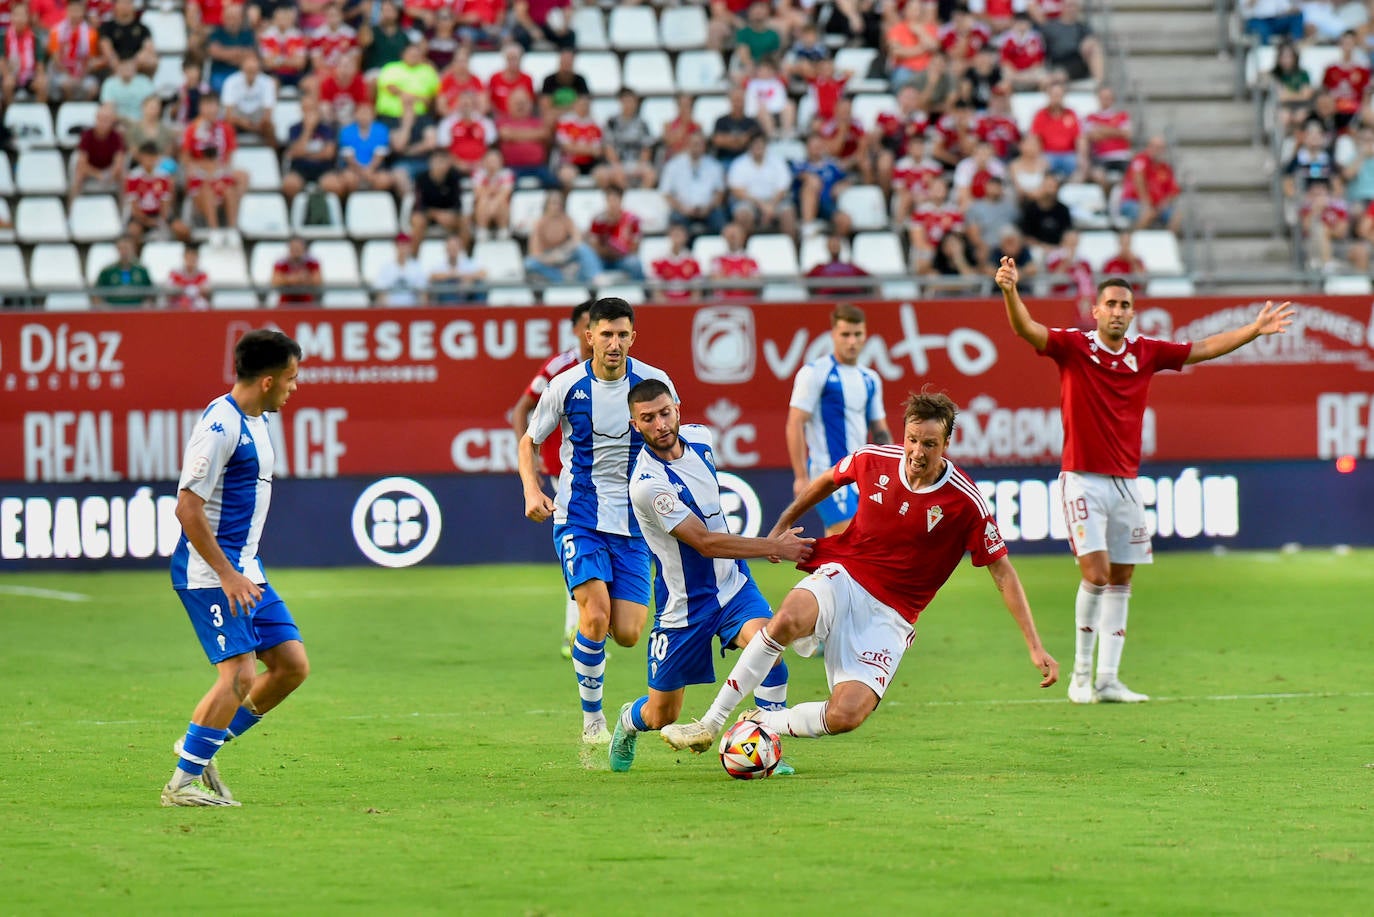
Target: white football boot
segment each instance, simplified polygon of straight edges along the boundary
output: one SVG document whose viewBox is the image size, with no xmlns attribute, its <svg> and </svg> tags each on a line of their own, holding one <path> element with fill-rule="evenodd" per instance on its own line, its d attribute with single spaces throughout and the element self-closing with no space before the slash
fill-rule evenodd
<svg viewBox="0 0 1374 917">
<path fill-rule="evenodd" d="M 1094 690 L 1091 675 L 1074 673 L 1071 677 L 1068 687 L 1068 697 L 1071 702 L 1077 704 L 1088 704 L 1095 703 L 1098 699 Z"/>
<path fill-rule="evenodd" d="M 1095 690 L 1097 701 L 1104 703 L 1137 703 L 1146 702 L 1150 699 L 1148 695 L 1133 691 L 1126 686 L 1117 678 L 1097 685 Z"/>
</svg>

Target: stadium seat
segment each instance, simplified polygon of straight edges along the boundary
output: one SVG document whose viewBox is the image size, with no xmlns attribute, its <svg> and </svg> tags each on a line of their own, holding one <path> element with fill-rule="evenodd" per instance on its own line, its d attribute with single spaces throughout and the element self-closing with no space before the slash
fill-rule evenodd
<svg viewBox="0 0 1374 917">
<path fill-rule="evenodd" d="M 18 240 L 24 244 L 66 242 L 69 236 L 65 209 L 61 197 L 28 196 L 17 200 L 14 223 Z"/>
<path fill-rule="evenodd" d="M 1359 295 L 1366 296 L 1374 292 L 1374 284 L 1369 276 L 1361 275 L 1333 275 L 1325 277 L 1323 285 L 1323 292 L 1329 295 Z"/>
<path fill-rule="evenodd" d="M 517 189 L 512 193 L 510 208 L 510 228 L 512 233 L 519 236 L 527 236 L 542 213 L 548 193 L 543 189 Z"/>
<path fill-rule="evenodd" d="M 920 287 L 914 280 L 899 280 L 897 281 L 887 281 L 879 283 L 879 295 L 881 299 L 896 300 L 914 300 L 920 298 Z"/>
<path fill-rule="evenodd" d="M 1077 256 L 1088 263 L 1094 272 L 1100 271 L 1103 265 L 1119 251 L 1119 238 L 1117 233 L 1108 231 L 1090 231 L 1080 233 L 1077 251 Z"/>
<path fill-rule="evenodd" d="M 14 146 L 21 151 L 35 147 L 46 148 L 56 146 L 56 139 L 51 111 L 47 105 L 36 103 L 18 103 L 9 106 L 5 111 L 4 124 L 9 129 Z"/>
<path fill-rule="evenodd" d="M 855 230 L 879 230 L 888 228 L 891 222 L 887 200 L 877 185 L 855 185 L 844 190 L 839 197 L 837 204 L 839 210 L 849 215 Z"/>
<path fill-rule="evenodd" d="M 671 121 L 676 115 L 676 101 L 670 97 L 657 96 L 643 99 L 640 108 L 640 117 L 645 123 L 653 137 L 661 138 L 664 125 Z"/>
<path fill-rule="evenodd" d="M 1108 229 L 1111 225 L 1106 197 L 1100 185 L 1094 182 L 1070 182 L 1062 185 L 1058 193 L 1058 200 L 1069 209 L 1075 227 L 1081 229 Z"/>
<path fill-rule="evenodd" d="M 16 190 L 10 158 L 8 152 L 0 151 L 0 197 L 10 197 L 15 195 Z"/>
<path fill-rule="evenodd" d="M 711 264 L 716 257 L 723 254 L 729 249 L 722 236 L 702 234 L 698 236 L 692 243 L 692 255 L 700 266 L 704 275 L 709 275 L 711 270 Z"/>
<path fill-rule="evenodd" d="M 725 63 L 720 52 L 711 50 L 685 51 L 678 56 L 675 70 L 677 87 L 680 91 L 690 93 L 694 95 L 721 92 L 729 88 Z"/>
<path fill-rule="evenodd" d="M 263 241 L 253 245 L 249 259 L 249 268 L 250 278 L 254 286 L 261 288 L 270 288 L 275 265 L 277 261 L 286 256 L 288 249 L 288 243 L 284 241 Z"/>
<path fill-rule="evenodd" d="M 322 279 L 327 286 L 346 286 L 359 287 L 363 283 L 359 265 L 357 249 L 351 241 L 343 240 L 316 240 L 309 244 L 308 251 L 320 263 Z"/>
<path fill-rule="evenodd" d="M 1334 45 L 1312 45 L 1301 49 L 1299 55 L 1299 62 L 1303 69 L 1307 71 L 1313 86 L 1322 87 L 1326 69 L 1331 65 L 1339 61 L 1341 54 L 1339 47 Z M 1267 70 L 1273 68 L 1273 62 L 1271 61 Z"/>
<path fill-rule="evenodd" d="M 895 96 L 890 93 L 866 93 L 853 96 L 852 111 L 853 119 L 866 130 L 870 130 L 875 126 L 878 115 L 885 112 L 896 113 L 898 108 Z"/>
<path fill-rule="evenodd" d="M 594 96 L 591 101 L 590 110 L 590 116 L 596 123 L 604 128 L 609 122 L 611 118 L 619 114 L 620 110 L 620 104 L 617 97 Z M 617 62 L 617 80 L 619 71 Z"/>
<path fill-rule="evenodd" d="M 787 163 L 804 161 L 807 157 L 805 141 L 795 138 L 772 140 L 768 145 L 769 152 L 779 156 Z"/>
<path fill-rule="evenodd" d="M 723 95 L 700 95 L 694 100 L 692 112 L 693 119 L 702 129 L 708 139 L 713 131 L 716 121 L 722 116 L 728 114 L 730 106 L 727 96 Z"/>
<path fill-rule="evenodd" d="M 849 71 L 852 75 L 845 87 L 847 91 L 855 93 L 882 93 L 888 91 L 889 85 L 887 79 L 869 79 L 868 74 L 878 54 L 877 49 L 866 47 L 847 47 L 837 50 L 834 59 L 837 74 Z"/>
<path fill-rule="evenodd" d="M 666 52 L 659 50 L 630 51 L 624 58 L 622 81 L 625 85 L 632 87 L 642 95 L 673 94 L 677 89 L 673 76 L 673 67 Z M 640 7 L 629 7 L 616 10 L 644 9 Z"/>
<path fill-rule="evenodd" d="M 469 69 L 471 73 L 479 78 L 485 86 L 488 82 L 491 76 L 503 69 L 505 65 L 503 55 L 499 52 L 479 52 L 471 54 L 469 61 Z M 540 88 L 537 83 L 536 89 Z"/>
<path fill-rule="evenodd" d="M 157 95 L 165 99 L 175 97 L 184 80 L 183 67 L 184 57 L 179 54 L 174 55 L 163 55 L 159 57 L 158 66 L 153 76 L 154 90 Z"/>
<path fill-rule="evenodd" d="M 204 245 L 199 249 L 200 266 L 215 287 L 234 288 L 246 288 L 251 284 L 246 257 L 242 248 L 235 246 Z"/>
<path fill-rule="evenodd" d="M 90 297 L 85 292 L 55 292 L 45 297 L 45 310 L 52 312 L 68 312 L 89 311 L 92 306 Z"/>
<path fill-rule="evenodd" d="M 244 237 L 251 240 L 266 239 L 287 239 L 292 233 L 292 219 L 288 212 L 284 197 L 277 191 L 253 191 L 244 195 L 239 210 L 237 227 Z M 302 200 L 306 195 L 300 194 L 296 200 Z"/>
<path fill-rule="evenodd" d="M 576 189 L 567 194 L 565 208 L 579 232 L 586 233 L 593 219 L 599 214 L 605 210 L 605 195 L 600 189 Z"/>
<path fill-rule="evenodd" d="M 536 304 L 536 298 L 533 290 L 526 286 L 511 286 L 491 289 L 488 293 L 487 300 L 488 305 L 495 306 L 528 306 Z"/>
<path fill-rule="evenodd" d="M 183 261 L 184 245 L 181 241 L 159 240 L 146 242 L 141 249 L 139 257 L 155 284 L 164 284 L 172 270 L 181 268 Z"/>
<path fill-rule="evenodd" d="M 352 290 L 326 290 L 323 295 L 321 305 L 325 308 L 368 308 L 371 304 L 371 298 L 366 290 L 362 289 Z"/>
<path fill-rule="evenodd" d="M 486 273 L 486 279 L 494 283 L 513 282 L 522 282 L 525 278 L 523 256 L 519 245 L 511 240 L 487 240 L 476 242 L 473 248 L 472 256 Z"/>
<path fill-rule="evenodd" d="M 796 303 L 808 301 L 808 291 L 805 286 L 795 283 L 771 283 L 764 285 L 760 293 L 760 299 L 765 302 L 791 302 Z"/>
<path fill-rule="evenodd" d="M 82 195 L 74 200 L 68 217 L 71 238 L 78 243 L 85 243 L 114 240 L 124 232 L 124 224 L 119 206 L 115 198 L 109 195 Z"/>
<path fill-rule="evenodd" d="M 391 240 L 369 240 L 363 244 L 360 257 L 360 271 L 363 279 L 369 288 L 375 288 L 378 276 L 383 265 L 395 261 L 396 257 L 395 241 Z"/>
<path fill-rule="evenodd" d="M 300 101 L 296 100 L 278 98 L 276 105 L 272 108 L 272 120 L 275 132 L 280 143 L 284 144 L 288 142 L 290 129 L 302 121 Z"/>
<path fill-rule="evenodd" d="M 1259 88 L 1273 68 L 1277 57 L 1277 45 L 1266 44 L 1252 47 L 1247 54 L 1245 64 L 1245 80 L 1248 87 L 1253 90 Z M 1320 85 L 1322 73 L 1312 75 L 1313 85 Z M 1301 55 L 1299 61 L 1301 66 L 1302 60 Z"/>
<path fill-rule="evenodd" d="M 1159 277 L 1150 279 L 1146 286 L 1145 294 L 1150 297 L 1186 297 L 1195 295 L 1196 291 L 1194 282 L 1191 278 L 1184 276 L 1177 277 Z"/>
<path fill-rule="evenodd" d="M 667 232 L 670 210 L 664 195 L 656 189 L 647 188 L 643 189 L 629 189 L 624 192 L 623 209 L 641 219 L 641 231 L 646 234 L 659 234 Z"/>
<path fill-rule="evenodd" d="M 347 233 L 353 239 L 393 238 L 400 232 L 395 199 L 389 191 L 356 191 L 349 195 L 345 203 L 345 225 Z"/>
<path fill-rule="evenodd" d="M 586 79 L 590 91 L 593 96 L 614 96 L 619 93 L 622 85 L 620 60 L 614 53 L 604 52 L 580 52 L 575 56 L 574 70 Z"/>
<path fill-rule="evenodd" d="M 342 206 L 337 196 L 330 192 L 301 192 L 292 201 L 290 213 L 290 231 L 306 239 L 330 238 L 337 239 L 345 236 Z M 321 197 L 328 212 L 328 223 L 306 223 L 311 196 Z"/>
<path fill-rule="evenodd" d="M 1137 230 L 1132 235 L 1132 249 L 1143 261 L 1147 271 L 1153 274 L 1182 274 L 1185 270 L 1180 251 L 1177 238 L 1173 232 L 1166 230 Z"/>
<path fill-rule="evenodd" d="M 684 51 L 702 48 L 706 46 L 708 34 L 708 24 L 707 17 L 702 5 L 682 5 L 663 9 L 659 18 L 659 45 L 671 51 Z"/>
<path fill-rule="evenodd" d="M 31 253 L 29 271 L 30 280 L 35 290 L 46 291 L 81 290 L 85 287 L 81 264 L 76 247 L 68 242 L 56 243 L 43 243 L 35 245 Z"/>
<path fill-rule="evenodd" d="M 9 243 L 17 241 L 16 234 L 14 228 L 13 214 L 9 202 L 4 197 L 0 197 L 0 242 Z"/>
<path fill-rule="evenodd" d="M 572 306 L 584 301 L 590 297 L 590 291 L 585 286 L 563 285 L 552 285 L 544 288 L 542 297 L 544 306 Z"/>
<path fill-rule="evenodd" d="M 10 244 L 0 245 L 0 293 L 10 293 L 25 292 L 30 288 L 22 250 L 19 246 Z"/>
<path fill-rule="evenodd" d="M 211 295 L 210 305 L 212 309 L 221 310 L 242 310 L 259 308 L 260 304 L 259 298 L 254 291 L 246 289 L 237 290 L 215 290 Z"/>
<path fill-rule="evenodd" d="M 86 286 L 95 289 L 100 272 L 118 261 L 118 252 L 116 246 L 109 242 L 101 242 L 90 246 L 86 253 L 84 276 Z"/>
<path fill-rule="evenodd" d="M 646 295 L 643 287 L 635 284 L 614 284 L 598 288 L 595 292 L 596 298 L 611 297 L 620 297 L 632 305 L 638 305 L 646 302 Z"/>
<path fill-rule="evenodd" d="M 559 58 L 558 52 L 550 51 L 529 51 L 524 54 L 521 61 L 521 70 L 530 77 L 537 90 L 541 88 L 546 77 L 555 72 L 558 68 Z"/>
<path fill-rule="evenodd" d="M 57 111 L 55 129 L 56 138 L 61 147 L 71 149 L 76 147 L 84 130 L 94 125 L 99 106 L 96 102 L 80 101 L 68 101 L 61 104 Z"/>
<path fill-rule="evenodd" d="M 438 266 L 443 264 L 446 259 L 446 239 L 432 238 L 423 240 L 417 249 L 417 256 L 421 263 L 428 271 L 432 271 Z"/>
<path fill-rule="evenodd" d="M 238 147 L 233 154 L 231 162 L 232 168 L 245 171 L 249 177 L 249 191 L 280 191 L 282 183 L 280 161 L 275 151 L 268 147 Z"/>
<path fill-rule="evenodd" d="M 155 49 L 160 54 L 183 54 L 187 49 L 187 31 L 184 13 L 170 10 L 160 11 L 147 9 L 142 12 L 141 20 L 151 33 Z"/>
<path fill-rule="evenodd" d="M 66 164 L 60 151 L 51 149 L 31 149 L 20 154 L 15 167 L 15 184 L 20 195 L 66 195 L 68 188 L 68 176 Z"/>
<path fill-rule="evenodd" d="M 609 18 L 608 33 L 611 46 L 617 51 L 632 51 L 646 49 L 656 49 L 660 47 L 659 30 L 656 12 L 650 5 L 642 6 L 618 6 L 612 9 Z"/>
<path fill-rule="evenodd" d="M 666 236 L 656 235 L 649 235 L 642 237 L 637 251 L 637 255 L 647 274 L 651 274 L 650 264 L 664 256 L 670 251 L 670 242 Z"/>
<path fill-rule="evenodd" d="M 823 235 L 811 235 L 803 239 L 799 255 L 799 269 L 803 274 L 818 265 L 826 263 L 830 260 L 827 237 Z M 841 254 L 842 259 L 851 260 L 851 250 L 849 242 L 845 241 L 842 245 Z"/>
<path fill-rule="evenodd" d="M 901 276 L 908 274 L 908 267 L 904 244 L 896 233 L 886 231 L 858 232 L 852 241 L 852 260 L 855 265 L 875 276 Z"/>
<path fill-rule="evenodd" d="M 800 274 L 796 249 L 791 237 L 784 234 L 766 234 L 760 233 L 750 237 L 746 244 L 746 252 L 758 262 L 761 277 L 795 279 Z"/>
<path fill-rule="evenodd" d="M 571 26 L 574 34 L 576 47 L 581 51 L 604 51 L 610 48 L 604 15 L 600 9 L 595 6 L 579 6 L 572 11 Z"/>
</svg>

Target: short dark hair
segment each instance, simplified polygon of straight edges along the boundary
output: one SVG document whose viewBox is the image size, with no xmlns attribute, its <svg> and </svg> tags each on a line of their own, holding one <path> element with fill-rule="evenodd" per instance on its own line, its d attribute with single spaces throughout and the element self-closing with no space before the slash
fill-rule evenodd
<svg viewBox="0 0 1374 917">
<path fill-rule="evenodd" d="M 302 358 L 302 351 L 298 343 L 282 332 L 272 329 L 255 329 L 244 334 L 235 345 L 234 355 L 235 371 L 239 381 L 247 382 L 286 368 L 293 357 L 298 361 Z"/>
<path fill-rule="evenodd" d="M 589 320 L 593 325 L 602 320 L 614 321 L 623 318 L 628 318 L 633 326 L 634 320 L 634 311 L 632 307 L 625 299 L 618 297 L 603 297 L 595 301 L 589 311 Z"/>
<path fill-rule="evenodd" d="M 1120 277 L 1108 277 L 1100 282 L 1097 286 L 1097 292 L 1099 296 L 1105 289 L 1111 287 L 1119 287 L 1127 289 L 1134 295 L 1134 287 L 1127 279 Z"/>
<path fill-rule="evenodd" d="M 587 299 L 573 306 L 570 315 L 570 323 L 575 326 L 581 318 L 589 313 L 595 301 L 594 299 Z"/>
<path fill-rule="evenodd" d="M 944 423 L 946 440 L 950 439 L 954 431 L 958 409 L 954 402 L 944 393 L 932 392 L 924 387 L 921 392 L 911 392 L 904 404 L 904 413 L 903 424 L 933 420 L 939 420 Z"/>
<path fill-rule="evenodd" d="M 668 385 L 659 379 L 649 378 L 641 381 L 630 388 L 627 397 L 627 402 L 631 407 L 631 412 L 633 415 L 633 405 L 653 401 L 665 395 L 671 396 L 672 392 Z"/>
<path fill-rule="evenodd" d="M 836 305 L 830 317 L 832 328 L 841 321 L 856 324 L 866 324 L 865 314 L 862 309 L 855 305 L 847 303 L 841 303 Z"/>
<path fill-rule="evenodd" d="M 153 141 L 146 141 L 139 145 L 137 152 L 140 155 L 158 155 L 160 152 L 158 146 Z"/>
</svg>

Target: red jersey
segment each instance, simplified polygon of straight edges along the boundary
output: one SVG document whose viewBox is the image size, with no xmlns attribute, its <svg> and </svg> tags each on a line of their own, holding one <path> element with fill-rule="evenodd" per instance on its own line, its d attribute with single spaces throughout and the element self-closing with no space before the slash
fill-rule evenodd
<svg viewBox="0 0 1374 917">
<path fill-rule="evenodd" d="M 1077 258 L 1075 253 L 1062 248 L 1056 248 L 1046 254 L 1044 266 L 1049 286 L 1047 293 L 1051 295 L 1065 295 L 1080 299 L 1092 299 L 1095 287 L 1093 273 L 1090 265 L 1084 260 Z"/>
<path fill-rule="evenodd" d="M 941 116 L 935 125 L 936 134 L 946 150 L 957 151 L 964 149 L 964 141 L 977 133 L 980 118 L 976 116 L 969 118 L 962 118 L 952 113 Z"/>
<path fill-rule="evenodd" d="M 989 114 L 984 114 L 979 118 L 975 131 L 978 138 L 993 145 L 996 156 L 1000 159 L 1007 159 L 1012 149 L 1018 146 L 1021 140 L 1021 133 L 1015 119 L 1009 116 Z"/>
<path fill-rule="evenodd" d="M 641 236 L 640 220 L 636 216 L 622 210 L 619 219 L 613 221 L 607 213 L 598 214 L 592 221 L 589 228 L 589 236 L 608 247 L 621 256 L 632 254 L 637 250 Z"/>
<path fill-rule="evenodd" d="M 963 232 L 965 223 L 964 214 L 958 209 L 940 204 L 926 202 L 915 208 L 911 216 L 911 222 L 922 227 L 931 245 L 938 245 L 945 235 L 951 232 Z"/>
<path fill-rule="evenodd" d="M 918 109 L 909 116 L 904 116 L 899 112 L 882 112 L 877 117 L 875 126 L 881 135 L 885 144 L 898 152 L 904 152 L 908 141 L 913 137 L 924 136 L 929 132 L 931 125 L 929 115 Z"/>
<path fill-rule="evenodd" d="M 171 308 L 186 310 L 203 310 L 209 308 L 210 281 L 207 274 L 199 269 L 193 274 L 181 269 L 175 269 L 169 273 L 166 285 L 169 289 L 168 304 Z"/>
<path fill-rule="evenodd" d="M 279 75 L 293 76 L 304 71 L 306 64 L 292 64 L 291 59 L 295 56 L 308 50 L 307 38 L 299 29 L 293 28 L 281 30 L 272 25 L 258 35 L 258 48 L 262 59 L 263 69 L 267 72 Z"/>
<path fill-rule="evenodd" d="M 1045 44 L 1038 32 L 1031 31 L 1022 36 L 1013 31 L 1008 31 L 1000 38 L 1000 61 L 1014 71 L 1025 71 L 1041 65 L 1045 62 L 1046 54 Z"/>
<path fill-rule="evenodd" d="M 754 278 L 759 276 L 760 271 L 756 260 L 745 252 L 726 252 L 713 258 L 711 269 L 712 276 L 719 279 L 742 278 Z M 739 299 L 759 296 L 760 289 L 755 288 L 721 289 L 717 291 L 717 297 L 728 299 Z"/>
<path fill-rule="evenodd" d="M 456 4 L 458 21 L 464 23 L 495 25 L 502 19 L 505 11 L 505 0 L 463 0 L 462 4 Z"/>
<path fill-rule="evenodd" d="M 128 174 L 125 181 L 125 195 L 131 210 L 149 217 L 157 217 L 161 215 L 164 203 L 172 197 L 174 186 L 170 176 L 158 173 L 149 173 L 137 166 L 133 171 Z"/>
<path fill-rule="evenodd" d="M 601 127 L 591 118 L 584 120 L 574 113 L 570 112 L 559 119 L 555 128 L 555 137 L 564 161 L 580 166 L 590 165 L 598 160 L 603 134 Z M 573 152 L 569 149 L 574 145 L 581 147 L 593 147 L 593 152 Z"/>
<path fill-rule="evenodd" d="M 1095 331 L 1050 329 L 1043 354 L 1059 365 L 1061 394 L 1060 400 L 1064 437 L 1062 470 L 1131 478 L 1138 475 L 1141 452 L 1143 419 L 1151 376 L 1161 371 L 1182 369 L 1193 345 L 1142 337 L 1124 340 L 1121 351 L 1112 353 L 1100 341 Z"/>
<path fill-rule="evenodd" d="M 290 274 L 303 270 L 309 274 L 313 274 L 320 270 L 319 261 L 312 256 L 308 254 L 299 262 L 294 262 L 290 257 L 284 257 L 275 262 L 273 270 L 274 275 L 280 273 Z M 282 306 L 297 305 L 313 305 L 316 300 L 314 293 L 308 290 L 297 290 L 290 292 L 282 292 L 279 296 L 278 304 Z"/>
<path fill-rule="evenodd" d="M 208 124 L 198 117 L 188 125 L 183 135 L 181 147 L 192 159 L 208 159 L 220 163 L 227 163 L 237 146 L 235 130 L 232 125 L 223 120 Z"/>
<path fill-rule="evenodd" d="M 1337 229 L 1350 223 L 1350 209 L 1348 204 L 1340 198 L 1329 198 L 1319 215 L 1322 223 L 1329 229 Z M 1300 217 L 1305 222 L 1311 214 L 1311 206 L 1310 202 L 1304 202 L 1300 209 Z"/>
<path fill-rule="evenodd" d="M 842 95 L 847 81 L 847 77 L 838 76 L 829 78 L 815 77 L 808 80 L 810 91 L 816 103 L 815 118 L 826 120 L 833 118 L 836 105 Z"/>
<path fill-rule="evenodd" d="M 332 30 L 325 24 L 312 32 L 309 39 L 310 54 L 317 56 L 323 67 L 330 70 L 336 67 L 340 59 L 358 49 L 359 45 L 356 30 L 342 23 L 337 31 Z"/>
<path fill-rule="evenodd" d="M 909 190 L 925 192 L 931 180 L 941 176 L 944 170 L 938 161 L 928 157 L 918 162 L 909 156 L 905 156 L 895 164 L 892 178 L 893 186 L 904 187 Z"/>
<path fill-rule="evenodd" d="M 1076 113 L 1066 106 L 1056 115 L 1047 107 L 1037 112 L 1032 121 L 1031 132 L 1040 137 L 1045 153 L 1072 153 L 1076 151 L 1076 145 L 1080 130 L 1080 123 Z"/>
<path fill-rule="evenodd" d="M 857 484 L 858 510 L 846 531 L 816 540 L 811 557 L 797 567 L 810 572 L 829 562 L 841 564 L 861 588 L 913 624 L 968 552 L 975 567 L 986 567 L 1008 553 L 988 505 L 975 484 L 947 458 L 942 476 L 931 486 L 913 491 L 907 482 L 901 445 L 866 446 L 841 460 L 832 471 L 837 485 Z"/>
<path fill-rule="evenodd" d="M 1084 123 L 1086 132 L 1101 128 L 1110 128 L 1124 131 L 1126 136 L 1103 139 L 1091 142 L 1090 153 L 1093 158 L 1103 160 L 1122 160 L 1130 158 L 1130 136 L 1132 129 L 1130 114 L 1124 110 L 1113 108 L 1099 110 L 1085 116 Z"/>
<path fill-rule="evenodd" d="M 523 88 L 532 100 L 537 98 L 532 78 L 523 72 L 513 79 L 507 76 L 506 72 L 502 70 L 493 75 L 488 82 L 487 90 L 493 112 L 502 115 L 508 114 L 508 104 L 510 95 L 518 88 Z"/>
<path fill-rule="evenodd" d="M 325 74 L 319 84 L 320 100 L 333 106 L 335 117 L 341 121 L 352 116 L 352 112 L 360 105 L 370 102 L 372 97 L 367 84 L 361 74 L 356 74 L 351 82 L 345 85 L 339 83 L 336 72 L 331 71 Z"/>
<path fill-rule="evenodd" d="M 1131 160 L 1122 184 L 1121 200 L 1136 200 L 1138 196 L 1135 180 L 1136 176 L 1143 176 L 1146 190 L 1152 206 L 1156 206 L 1179 193 L 1180 190 L 1172 169 L 1168 163 L 1154 160 L 1145 152 L 1141 152 Z"/>
<path fill-rule="evenodd" d="M 551 379 L 581 362 L 580 348 L 574 348 L 552 356 L 538 371 L 527 387 L 525 394 L 537 402 Z M 561 473 L 561 427 L 556 427 L 540 446 L 541 473 L 555 478 Z"/>
<path fill-rule="evenodd" d="M 971 60 L 977 52 L 987 46 L 991 39 L 990 30 L 981 23 L 974 24 L 967 33 L 961 35 L 951 22 L 941 28 L 939 38 L 942 48 L 948 57 L 958 60 Z"/>
<path fill-rule="evenodd" d="M 668 285 L 661 291 L 665 299 L 672 300 L 685 300 L 691 298 L 691 290 L 687 285 L 702 274 L 700 265 L 688 251 L 676 255 L 666 254 L 661 258 L 652 262 L 650 266 L 652 276 Z"/>
<path fill-rule="evenodd" d="M 439 141 L 445 143 L 455 159 L 471 167 L 476 165 L 488 149 L 488 145 L 496 139 L 495 127 L 486 119 L 480 118 L 463 119 L 455 115 L 442 122 L 439 128 Z"/>
<path fill-rule="evenodd" d="M 223 13 L 226 0 L 188 0 L 187 7 L 199 8 L 201 21 L 204 25 L 213 26 L 223 25 Z"/>
<path fill-rule="evenodd" d="M 1146 271 L 1143 261 L 1137 256 L 1133 254 L 1128 255 L 1120 252 L 1104 263 L 1102 269 L 1102 275 L 1107 276 L 1126 276 L 1145 273 Z"/>
<path fill-rule="evenodd" d="M 1324 74 L 1322 84 L 1335 99 L 1337 112 L 1344 114 L 1352 114 L 1359 111 L 1370 82 L 1371 73 L 1369 68 L 1353 62 L 1347 63 L 1338 62 L 1327 67 Z"/>
<path fill-rule="evenodd" d="M 838 158 L 845 158 L 853 156 L 858 150 L 864 136 L 864 131 L 858 124 L 852 121 L 845 125 L 841 125 L 838 120 L 832 118 L 821 122 L 813 131 L 826 140 L 833 142 L 837 137 L 842 138 L 838 149 L 832 154 Z"/>
<path fill-rule="evenodd" d="M 1061 16 L 1065 6 L 1065 0 L 1037 0 L 1037 4 L 1042 14 L 1048 19 L 1057 19 Z"/>
<path fill-rule="evenodd" d="M 483 88 L 480 78 L 469 72 L 466 78 L 459 79 L 453 72 L 446 72 L 441 80 L 438 96 L 446 111 L 456 108 L 460 97 L 465 92 L 471 92 L 480 96 L 483 92 Z"/>
</svg>

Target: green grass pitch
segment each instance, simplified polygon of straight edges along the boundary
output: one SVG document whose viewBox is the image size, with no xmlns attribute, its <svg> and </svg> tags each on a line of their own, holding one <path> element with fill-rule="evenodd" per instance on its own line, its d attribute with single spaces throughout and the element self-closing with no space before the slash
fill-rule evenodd
<svg viewBox="0 0 1374 917">
<path fill-rule="evenodd" d="M 1071 707 L 1061 685 L 1044 692 L 986 572 L 963 567 L 927 612 L 886 702 L 857 734 L 784 744 L 797 778 L 731 782 L 713 757 L 673 753 L 650 733 L 630 774 L 584 768 L 579 759 L 576 696 L 570 665 L 555 654 L 563 609 L 555 567 L 278 571 L 273 580 L 305 631 L 314 671 L 303 689 L 218 760 L 243 809 L 161 809 L 157 794 L 174 763 L 170 747 L 212 677 L 164 574 L 0 575 L 0 913 L 229 913 L 762 914 L 1368 914 L 1374 893 L 1374 624 L 1374 552 L 1346 554 L 1170 554 L 1138 573 L 1123 675 L 1157 700 L 1147 705 Z M 1067 671 L 1071 664 L 1073 566 L 1066 557 L 1017 559 L 1046 643 Z M 608 712 L 644 690 L 644 644 L 614 651 L 607 674 Z M 820 663 L 791 657 L 793 703 L 824 696 Z M 774 603 L 799 576 L 791 569 L 753 565 Z M 699 714 L 715 689 L 689 689 L 686 711 Z M 63 601 L 33 589 L 90 597 Z"/>
</svg>

